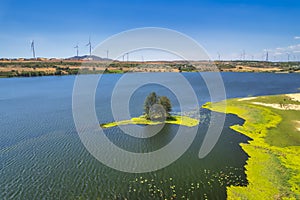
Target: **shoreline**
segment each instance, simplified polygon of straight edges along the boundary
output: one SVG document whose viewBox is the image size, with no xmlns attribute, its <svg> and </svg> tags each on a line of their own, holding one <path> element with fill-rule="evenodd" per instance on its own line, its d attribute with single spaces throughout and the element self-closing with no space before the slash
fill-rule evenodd
<svg viewBox="0 0 300 200">
<path fill-rule="evenodd" d="M 151 72 L 155 73 L 159 72 L 163 73 L 168 72 L 180 73 L 181 72 L 243 72 L 266 73 L 300 73 L 300 62 L 297 61 L 293 62 L 276 62 L 254 61 L 147 61 L 143 62 L 137 61 L 116 61 L 112 60 L 108 61 L 78 60 L 34 60 L 24 61 L 16 59 L 18 60 L 4 61 L 0 59 L 0 77 L 24 77 L 47 76 L 53 76 L 85 74 L 132 73 L 136 73 Z"/>
<path fill-rule="evenodd" d="M 52 74 L 42 75 L 28 75 L 20 76 L 1 76 L 0 74 L 0 79 L 9 78 L 26 78 L 45 77 L 58 77 L 69 76 L 88 75 L 108 74 L 118 74 L 133 73 L 137 74 L 144 73 L 218 73 L 219 72 L 214 71 L 195 71 L 191 72 L 132 72 L 114 73 L 95 73 L 71 74 L 66 74 L 56 75 Z M 219 71 L 220 74 L 221 73 L 246 73 L 269 74 L 300 74 L 300 72 L 255 72 L 237 71 Z"/>
<path fill-rule="evenodd" d="M 176 115 L 172 116 L 172 119 L 167 119 L 163 122 L 157 121 L 153 121 L 146 119 L 144 115 L 141 116 L 132 118 L 129 120 L 125 120 L 113 122 L 108 123 L 100 124 L 101 128 L 111 128 L 116 126 L 131 125 L 157 125 L 165 123 L 167 124 L 182 125 L 180 126 L 192 127 L 196 126 L 199 124 L 199 120 L 186 116 L 178 116 Z"/>
<path fill-rule="evenodd" d="M 291 119 L 299 120 L 300 116 L 300 111 L 294 110 L 284 110 L 273 107 L 269 107 L 265 105 L 260 105 L 254 104 L 255 102 L 270 103 L 279 103 L 283 106 L 292 102 L 298 106 L 300 102 L 289 97 L 289 95 L 274 95 L 251 98 L 230 99 L 222 102 L 212 103 L 205 103 L 202 107 L 216 112 L 220 112 L 228 114 L 234 114 L 245 120 L 243 126 L 235 125 L 231 126 L 230 128 L 253 139 L 247 143 L 240 144 L 243 150 L 248 154 L 249 158 L 245 167 L 248 183 L 247 187 L 233 186 L 227 188 L 228 199 L 270 199 L 293 198 L 298 199 L 300 196 L 300 188 L 299 184 L 300 180 L 300 133 L 297 129 L 296 123 Z M 298 96 L 299 94 L 291 94 L 294 96 Z"/>
</svg>

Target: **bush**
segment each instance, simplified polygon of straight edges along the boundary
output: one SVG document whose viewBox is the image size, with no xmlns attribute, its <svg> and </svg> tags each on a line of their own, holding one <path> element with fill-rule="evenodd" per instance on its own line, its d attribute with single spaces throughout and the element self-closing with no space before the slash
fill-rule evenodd
<svg viewBox="0 0 300 200">
<path fill-rule="evenodd" d="M 165 118 L 170 118 L 171 116 L 169 112 L 171 112 L 172 108 L 172 106 L 170 100 L 165 96 L 157 96 L 155 92 L 151 92 L 146 98 L 144 104 L 144 109 L 145 115 L 147 119 L 156 120 L 165 120 Z"/>
</svg>

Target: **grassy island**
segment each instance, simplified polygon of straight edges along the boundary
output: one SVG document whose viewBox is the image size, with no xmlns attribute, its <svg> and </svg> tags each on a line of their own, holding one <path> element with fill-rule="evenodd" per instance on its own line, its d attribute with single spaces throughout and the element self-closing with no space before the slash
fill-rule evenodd
<svg viewBox="0 0 300 200">
<path fill-rule="evenodd" d="M 199 124 L 199 120 L 185 116 L 173 116 L 169 118 L 167 118 L 164 122 L 158 121 L 154 121 L 147 119 L 145 115 L 141 115 L 143 116 L 133 118 L 129 120 L 125 120 L 121 121 L 102 124 L 101 125 L 102 128 L 109 128 L 122 125 L 130 125 L 134 124 L 139 125 L 156 125 L 164 123 L 171 124 L 175 124 L 190 127 L 196 126 Z"/>
<path fill-rule="evenodd" d="M 300 94 L 295 94 L 291 95 L 282 95 L 259 97 L 255 97 L 240 99 L 230 99 L 225 102 L 211 103 L 207 103 L 202 107 L 218 112 L 223 112 L 237 115 L 245 120 L 243 126 L 235 125 L 231 126 L 232 129 L 253 139 L 246 144 L 240 144 L 243 149 L 249 156 L 246 166 L 246 173 L 249 184 L 245 187 L 235 186 L 231 186 L 227 188 L 228 199 L 300 199 L 300 107 Z"/>
<path fill-rule="evenodd" d="M 199 124 L 199 120 L 185 116 L 172 116 L 170 113 L 172 109 L 171 101 L 170 101 L 168 97 L 164 96 L 158 96 L 155 92 L 151 92 L 146 98 L 144 104 L 144 115 L 127 120 L 120 121 L 103 124 L 99 125 L 103 128 L 108 128 L 116 126 L 125 125 L 130 125 L 134 124 L 143 125 L 156 125 L 165 123 L 170 124 L 174 124 L 191 127 L 196 126 Z"/>
</svg>

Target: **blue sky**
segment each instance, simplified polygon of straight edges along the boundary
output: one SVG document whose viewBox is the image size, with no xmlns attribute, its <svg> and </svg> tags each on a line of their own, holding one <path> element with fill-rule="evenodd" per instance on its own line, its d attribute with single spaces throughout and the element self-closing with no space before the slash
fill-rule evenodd
<svg viewBox="0 0 300 200">
<path fill-rule="evenodd" d="M 299 24 L 300 16 L 300 0 L 287 0 L 277 1 L 266 0 L 262 1 L 256 0 L 247 1 L 229 0 L 204 0 L 184 1 L 170 0 L 160 1 L 156 0 L 148 1 L 130 1 L 112 0 L 108 1 L 94 0 L 74 0 L 70 1 L 56 0 L 35 1 L 31 0 L 0 0 L 0 57 L 31 57 L 30 42 L 34 38 L 36 46 L 36 53 L 38 57 L 69 57 L 75 54 L 74 46 L 78 43 L 80 47 L 80 54 L 88 54 L 88 49 L 85 45 L 90 35 L 94 46 L 114 34 L 130 29 L 144 27 L 160 27 L 172 29 L 183 33 L 193 38 L 204 47 L 212 58 L 216 59 L 219 52 L 221 59 L 239 59 L 244 49 L 247 59 L 261 59 L 267 50 L 271 59 L 286 60 L 288 53 L 291 60 L 300 58 L 300 28 Z"/>
</svg>

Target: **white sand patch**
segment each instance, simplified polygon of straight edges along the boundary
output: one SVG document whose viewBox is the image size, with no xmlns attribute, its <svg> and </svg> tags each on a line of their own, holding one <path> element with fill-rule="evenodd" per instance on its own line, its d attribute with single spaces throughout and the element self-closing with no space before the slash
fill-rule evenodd
<svg viewBox="0 0 300 200">
<path fill-rule="evenodd" d="M 300 102 L 300 93 L 295 93 L 297 94 L 286 94 L 286 96 L 290 97 L 293 101 L 297 101 Z"/>
<path fill-rule="evenodd" d="M 256 99 L 258 97 L 246 97 L 248 98 L 243 98 L 237 100 L 239 101 L 243 101 Z"/>
<path fill-rule="evenodd" d="M 284 110 L 300 110 L 300 105 L 292 104 L 283 104 L 285 105 L 279 104 L 271 104 L 259 102 L 252 102 L 253 104 L 265 106 L 270 107 L 277 109 Z"/>
<path fill-rule="evenodd" d="M 295 121 L 296 125 L 296 128 L 299 132 L 300 130 L 300 121 Z"/>
</svg>

